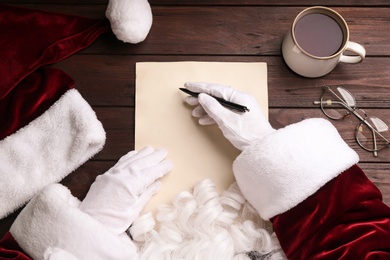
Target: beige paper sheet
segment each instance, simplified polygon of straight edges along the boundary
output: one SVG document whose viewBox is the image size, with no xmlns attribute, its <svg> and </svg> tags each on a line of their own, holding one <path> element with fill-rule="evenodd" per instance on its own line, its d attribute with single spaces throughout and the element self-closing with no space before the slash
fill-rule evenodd
<svg viewBox="0 0 390 260">
<path fill-rule="evenodd" d="M 224 137 L 217 126 L 200 126 L 195 118 L 190 115 L 193 108 L 184 102 L 186 94 L 178 90 L 185 82 L 196 81 L 212 82 L 230 86 L 251 93 L 256 97 L 266 116 L 268 116 L 267 64 L 263 63 L 215 62 L 144 62 L 136 64 L 136 111 L 135 134 L 135 149 L 138 150 L 147 145 L 168 150 L 168 159 L 173 162 L 174 168 L 169 174 L 163 177 L 161 190 L 153 197 L 145 207 L 144 212 L 155 210 L 159 204 L 171 202 L 175 195 L 182 191 L 191 191 L 194 185 L 204 179 L 209 178 L 213 180 L 219 192 L 227 189 L 234 180 L 232 169 L 232 163 L 239 153 Z"/>
</svg>

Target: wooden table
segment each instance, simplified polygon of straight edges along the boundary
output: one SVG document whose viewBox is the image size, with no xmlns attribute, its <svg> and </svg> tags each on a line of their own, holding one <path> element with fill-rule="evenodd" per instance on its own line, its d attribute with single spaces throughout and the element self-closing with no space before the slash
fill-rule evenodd
<svg viewBox="0 0 390 260">
<path fill-rule="evenodd" d="M 279 128 L 306 118 L 325 117 L 319 108 L 312 103 L 322 95 L 321 85 L 343 85 L 353 93 L 360 107 L 371 115 L 375 115 L 390 124 L 390 3 L 386 0 L 340 0 L 335 7 L 333 0 L 314 1 L 290 0 L 150 0 L 154 16 L 153 26 L 146 40 L 138 45 L 125 44 L 119 41 L 110 33 L 103 35 L 88 48 L 54 65 L 62 69 L 75 79 L 77 88 L 83 96 L 93 107 L 104 126 L 107 133 L 105 149 L 62 181 L 79 199 L 83 199 L 95 177 L 109 169 L 123 154 L 134 148 L 135 63 L 143 61 L 227 61 L 264 62 L 268 63 L 269 116 L 272 127 Z M 284 63 L 280 50 L 282 39 L 289 28 L 295 16 L 304 8 L 313 5 L 323 5 L 333 8 L 345 18 L 350 28 L 350 40 L 363 44 L 367 52 L 366 60 L 357 65 L 341 64 L 330 74 L 318 79 L 307 79 L 294 74 Z M 378 158 L 360 148 L 354 139 L 354 129 L 358 122 L 356 118 L 351 117 L 341 122 L 333 122 L 346 142 L 360 154 L 360 166 L 383 193 L 386 204 L 390 206 L 390 148 L 381 151 Z M 94 18 L 103 18 L 108 0 L 0 0 L 0 2 L 38 9 L 78 15 Z M 0 236 L 7 232 L 18 212 L 0 221 Z"/>
</svg>

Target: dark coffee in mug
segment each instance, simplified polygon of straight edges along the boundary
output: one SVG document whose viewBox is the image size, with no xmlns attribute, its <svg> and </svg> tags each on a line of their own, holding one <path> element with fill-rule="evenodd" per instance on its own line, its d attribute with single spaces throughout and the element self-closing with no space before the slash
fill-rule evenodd
<svg viewBox="0 0 390 260">
<path fill-rule="evenodd" d="M 301 76 L 313 78 L 324 76 L 332 71 L 340 62 L 354 64 L 362 62 L 365 57 L 366 52 L 363 46 L 355 42 L 349 40 L 349 30 L 346 22 L 341 15 L 334 10 L 323 6 L 314 6 L 302 10 L 295 18 L 289 30 L 283 39 L 282 48 L 282 55 L 288 67 Z"/>
<path fill-rule="evenodd" d="M 298 44 L 303 50 L 312 55 L 319 57 L 326 57 L 331 56 L 339 51 L 343 45 L 344 39 L 343 31 L 339 24 L 331 17 L 325 14 L 319 13 L 309 13 L 299 19 L 296 24 L 294 30 L 295 38 Z"/>
</svg>

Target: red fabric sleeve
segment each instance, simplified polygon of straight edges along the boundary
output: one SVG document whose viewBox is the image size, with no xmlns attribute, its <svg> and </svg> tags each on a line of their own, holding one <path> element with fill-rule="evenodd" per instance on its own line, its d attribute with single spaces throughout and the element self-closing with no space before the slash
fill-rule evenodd
<svg viewBox="0 0 390 260">
<path fill-rule="evenodd" d="M 381 193 L 357 165 L 355 165 L 325 185 L 316 193 L 295 207 L 284 213 L 272 218 L 275 232 L 288 259 L 390 259 L 390 208 L 383 203 Z"/>
<path fill-rule="evenodd" d="M 16 132 L 21 128 L 25 127 L 26 125 L 40 116 L 48 109 L 68 90 L 74 88 L 74 80 L 64 72 L 58 69 L 45 66 L 36 70 L 29 75 L 1 100 L 0 105 L 0 140 L 1 140 Z"/>
<path fill-rule="evenodd" d="M 25 260 L 29 260 L 33 259 L 26 255 L 12 236 L 8 231 L 0 241 L 0 259 L 6 259 Z"/>
</svg>

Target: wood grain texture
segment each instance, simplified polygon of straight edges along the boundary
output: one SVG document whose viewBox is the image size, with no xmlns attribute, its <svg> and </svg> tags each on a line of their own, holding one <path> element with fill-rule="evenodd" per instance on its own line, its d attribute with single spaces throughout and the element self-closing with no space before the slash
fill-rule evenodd
<svg viewBox="0 0 390 260">
<path fill-rule="evenodd" d="M 313 108 L 313 101 L 319 99 L 322 93 L 321 87 L 327 85 L 341 85 L 348 89 L 355 97 L 359 107 L 390 108 L 390 59 L 386 57 L 368 57 L 362 63 L 354 65 L 348 64 L 339 64 L 333 72 L 321 78 L 311 79 L 301 77 L 292 72 L 285 64 L 281 56 L 214 56 L 198 55 L 194 56 L 186 55 L 181 56 L 161 55 L 96 55 L 87 54 L 83 55 L 75 55 L 61 62 L 54 65 L 71 75 L 76 81 L 76 86 L 90 103 L 97 106 L 134 106 L 135 80 L 135 62 L 160 61 L 213 61 L 246 62 L 267 62 L 268 72 L 269 102 L 270 107 L 288 107 Z"/>
<path fill-rule="evenodd" d="M 364 0 L 350 0 L 338 1 L 336 2 L 332 0 L 313 1 L 301 0 L 277 0 L 279 1 L 271 0 L 216 0 L 149 0 L 149 3 L 153 6 L 159 5 L 168 6 L 197 6 L 201 5 L 212 6 L 216 5 L 221 6 L 229 5 L 236 6 L 305 6 L 324 5 L 333 7 L 342 6 L 381 6 L 383 7 L 390 6 L 389 2 L 385 0 L 372 0 L 368 1 Z M 107 5 L 108 0 L 0 0 L 0 3 L 17 4 L 61 4 L 78 6 L 79 5 Z"/>
<path fill-rule="evenodd" d="M 321 111 L 312 101 L 320 99 L 323 85 L 343 85 L 355 96 L 358 106 L 362 108 L 370 115 L 376 116 L 390 123 L 390 17 L 390 2 L 386 0 L 365 1 L 361 0 L 319 1 L 288 0 L 150 0 L 154 16 L 153 26 L 146 40 L 138 45 L 126 44 L 117 40 L 111 32 L 103 35 L 88 48 L 52 66 L 62 69 L 75 79 L 76 87 L 87 101 L 93 106 L 107 133 L 107 143 L 102 151 L 62 181 L 78 199 L 83 199 L 95 177 L 109 169 L 124 154 L 134 148 L 135 74 L 135 63 L 149 61 L 197 61 L 264 62 L 268 63 L 269 115 L 271 124 L 276 128 L 281 128 L 289 124 L 313 117 L 325 117 Z M 367 58 L 359 65 L 341 64 L 330 74 L 318 79 L 306 79 L 295 74 L 285 65 L 280 52 L 281 43 L 295 16 L 304 8 L 313 5 L 326 5 L 332 7 L 344 17 L 350 28 L 350 40 L 360 43 L 367 49 Z M 356 118 L 351 117 L 342 122 L 333 122 L 346 142 L 358 153 L 361 159 L 360 166 L 383 193 L 385 203 L 390 206 L 390 149 L 382 150 L 377 158 L 359 147 L 354 138 L 354 128 L 358 122 Z M 1 3 L 93 18 L 104 19 L 107 0 L 0 0 Z M 0 221 L 0 237 L 8 230 L 18 212 Z"/>
</svg>

